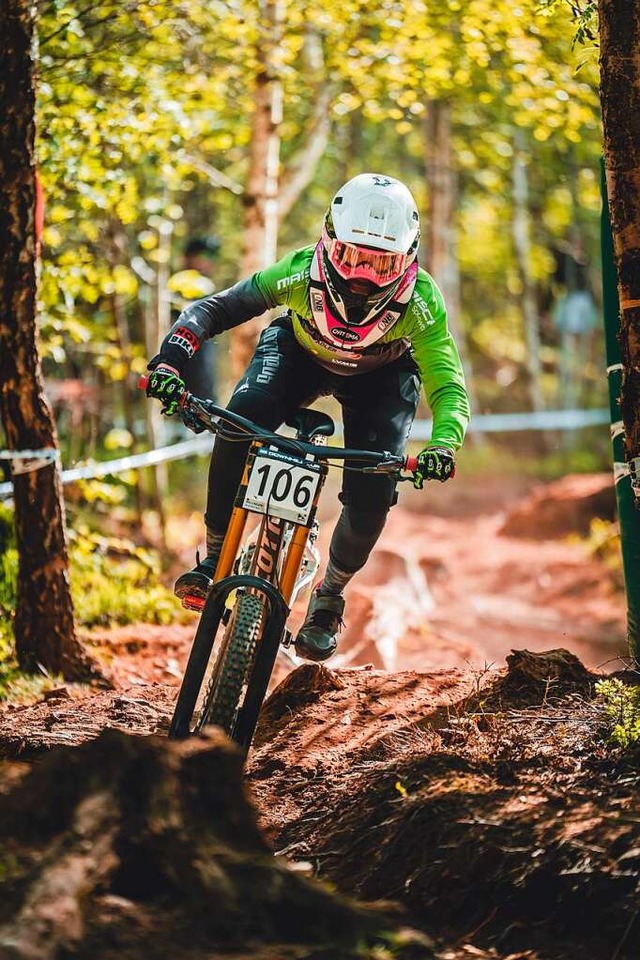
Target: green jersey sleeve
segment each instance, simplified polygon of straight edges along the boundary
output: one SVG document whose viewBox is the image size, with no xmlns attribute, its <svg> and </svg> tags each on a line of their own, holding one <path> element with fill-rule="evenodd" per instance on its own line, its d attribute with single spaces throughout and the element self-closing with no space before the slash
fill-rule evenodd
<svg viewBox="0 0 640 960">
<path fill-rule="evenodd" d="M 432 412 L 433 422 L 430 444 L 457 450 L 462 444 L 470 417 L 470 408 L 463 370 L 456 344 L 448 328 L 446 309 L 441 291 L 427 274 L 422 275 L 430 281 L 427 285 L 419 282 L 407 312 L 407 332 L 420 373 L 426 398 Z"/>
</svg>

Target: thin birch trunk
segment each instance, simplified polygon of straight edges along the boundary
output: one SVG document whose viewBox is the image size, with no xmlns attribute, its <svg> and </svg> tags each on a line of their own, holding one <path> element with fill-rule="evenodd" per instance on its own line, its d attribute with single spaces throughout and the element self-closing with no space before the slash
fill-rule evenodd
<svg viewBox="0 0 640 960">
<path fill-rule="evenodd" d="M 529 208 L 529 196 L 527 160 L 522 132 L 516 129 L 514 136 L 513 185 L 513 210 L 512 233 L 518 273 L 521 286 L 521 303 L 527 352 L 526 357 L 526 365 L 528 380 L 528 389 L 532 410 L 539 411 L 543 409 L 543 402 L 541 388 L 541 373 L 539 319 L 531 272 L 531 232 Z"/>
<path fill-rule="evenodd" d="M 135 427 L 135 414 L 132 397 L 131 341 L 127 316 L 122 296 L 114 292 L 110 297 L 111 303 L 115 337 L 126 372 L 120 384 L 121 397 L 125 421 L 127 429 L 132 438 L 131 452 L 135 454 L 139 448 Z M 121 263 L 123 251 L 126 245 L 126 240 L 120 224 L 116 222 L 113 226 L 111 241 L 111 262 L 112 268 Z M 136 471 L 134 482 L 134 496 L 136 507 L 136 518 L 139 526 L 142 522 L 142 517 L 144 505 L 140 480 L 140 474 Z"/>
<path fill-rule="evenodd" d="M 472 384 L 472 368 L 464 332 L 461 323 L 461 303 L 457 240 L 456 214 L 458 195 L 458 184 L 453 155 L 451 105 L 447 100 L 429 101 L 425 125 L 426 178 L 428 187 L 428 206 L 424 236 L 426 243 L 426 268 L 441 288 L 447 309 L 449 327 L 457 345 L 465 372 L 472 410 L 478 409 Z"/>
<path fill-rule="evenodd" d="M 244 243 L 241 264 L 241 275 L 246 276 L 269 265 L 277 256 L 279 170 L 280 164 L 280 130 L 282 119 L 283 89 L 275 57 L 281 34 L 283 15 L 283 0 L 263 0 L 260 10 L 261 22 L 257 53 L 258 67 L 255 90 L 249 173 L 244 200 Z M 235 327 L 231 332 L 231 354 L 232 372 L 237 378 L 246 369 L 261 330 L 266 326 L 268 314 Z"/>
</svg>

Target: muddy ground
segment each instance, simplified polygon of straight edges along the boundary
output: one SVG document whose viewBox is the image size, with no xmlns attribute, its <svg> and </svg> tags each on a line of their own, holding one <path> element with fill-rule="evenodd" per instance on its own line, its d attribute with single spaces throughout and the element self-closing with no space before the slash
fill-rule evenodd
<svg viewBox="0 0 640 960">
<path fill-rule="evenodd" d="M 274 681 L 284 681 L 266 705 L 246 777 L 258 805 L 262 829 L 275 849 L 360 899 L 400 901 L 410 923 L 434 937 L 442 960 L 474 956 L 564 960 L 578 956 L 617 960 L 635 955 L 640 838 L 636 767 L 620 760 L 605 742 L 603 716 L 592 694 L 596 675 L 625 665 L 624 604 L 615 575 L 583 542 L 566 539 L 569 504 L 582 503 L 570 525 L 582 524 L 591 494 L 579 480 L 546 498 L 557 504 L 551 528 L 526 530 L 526 519 L 553 509 L 531 499 L 504 508 L 456 510 L 464 516 L 449 516 L 446 501 L 436 515 L 418 513 L 412 496 L 395 509 L 371 562 L 349 589 L 346 623 L 338 655 L 328 669 L 297 665 L 283 654 Z M 194 627 L 138 625 L 94 632 L 89 640 L 110 678 L 114 689 L 66 685 L 32 705 L 6 705 L 0 712 L 0 750 L 5 758 L 5 789 L 18 782 L 53 745 L 80 745 L 108 728 L 145 735 L 166 732 Z M 562 654 L 536 676 L 516 657 L 507 673 L 504 660 L 513 649 L 539 651 L 562 647 L 580 657 L 581 664 Z M 508 519 L 520 515 L 515 531 Z"/>
</svg>

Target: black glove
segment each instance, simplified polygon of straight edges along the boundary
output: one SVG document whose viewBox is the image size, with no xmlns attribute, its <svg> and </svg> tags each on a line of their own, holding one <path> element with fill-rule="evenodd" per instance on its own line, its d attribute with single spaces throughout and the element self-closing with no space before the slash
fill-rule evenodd
<svg viewBox="0 0 640 960">
<path fill-rule="evenodd" d="M 163 412 L 169 416 L 175 413 L 181 398 L 186 389 L 184 381 L 170 368 L 160 365 L 150 373 L 146 389 L 146 395 L 160 400 L 163 405 Z"/>
<path fill-rule="evenodd" d="M 414 474 L 414 488 L 422 489 L 424 480 L 438 480 L 443 483 L 455 475 L 455 461 L 453 453 L 450 449 L 435 446 L 425 448 L 417 457 L 417 468 Z"/>
</svg>

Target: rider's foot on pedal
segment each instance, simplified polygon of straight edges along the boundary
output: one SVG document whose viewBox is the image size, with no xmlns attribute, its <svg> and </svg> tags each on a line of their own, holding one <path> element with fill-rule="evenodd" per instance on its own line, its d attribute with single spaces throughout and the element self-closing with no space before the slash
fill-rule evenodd
<svg viewBox="0 0 640 960">
<path fill-rule="evenodd" d="M 328 659 L 335 651 L 337 647 L 337 634 L 342 624 L 342 617 L 345 606 L 344 598 L 339 595 L 322 595 L 319 591 L 321 583 L 312 592 L 305 620 L 299 631 L 295 640 L 296 653 L 303 658 L 318 662 Z"/>
<path fill-rule="evenodd" d="M 204 605 L 208 591 L 213 581 L 218 558 L 207 556 L 202 561 L 198 561 L 193 569 L 181 575 L 176 581 L 174 587 L 174 593 L 182 602 L 184 608 L 194 610 L 201 610 Z"/>
</svg>

